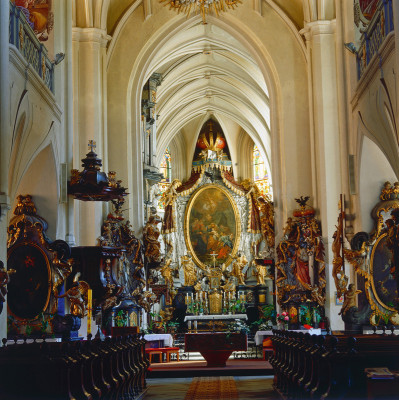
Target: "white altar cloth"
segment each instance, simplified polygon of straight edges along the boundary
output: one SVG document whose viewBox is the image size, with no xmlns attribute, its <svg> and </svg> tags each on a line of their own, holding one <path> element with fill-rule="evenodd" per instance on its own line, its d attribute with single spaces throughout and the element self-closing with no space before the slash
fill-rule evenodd
<svg viewBox="0 0 399 400">
<path fill-rule="evenodd" d="M 257 331 L 254 338 L 256 346 L 257 345 L 261 345 L 265 337 L 268 337 L 273 336 L 273 332 L 270 330 L 266 331 Z M 319 328 L 311 328 L 313 329 L 305 330 L 291 330 L 289 331 L 308 333 L 310 334 L 321 335 L 321 329 Z"/>
<path fill-rule="evenodd" d="M 158 341 L 163 340 L 164 342 L 164 346 L 171 347 L 173 346 L 173 339 L 172 335 L 168 334 L 146 334 L 145 336 L 144 334 L 144 339 L 148 341 Z"/>
<path fill-rule="evenodd" d="M 242 319 L 246 320 L 248 315 L 244 314 L 237 314 L 225 315 L 227 314 L 219 315 L 215 315 L 210 314 L 210 315 L 186 315 L 184 321 L 194 321 L 205 320 L 209 321 L 216 320 L 214 321 L 223 320 L 229 320 Z"/>
</svg>

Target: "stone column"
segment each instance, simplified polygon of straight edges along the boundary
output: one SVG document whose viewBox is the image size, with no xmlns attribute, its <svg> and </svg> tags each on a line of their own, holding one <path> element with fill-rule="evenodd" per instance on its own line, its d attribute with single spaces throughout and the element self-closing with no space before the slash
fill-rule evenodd
<svg viewBox="0 0 399 400">
<path fill-rule="evenodd" d="M 8 187 L 8 169 L 10 148 L 9 147 L 11 131 L 10 126 L 10 105 L 9 100 L 10 96 L 9 89 L 10 82 L 9 77 L 9 44 L 8 40 L 9 36 L 9 0 L 0 0 L 0 239 L 0 259 L 6 266 L 7 250 L 6 242 L 7 232 L 7 220 L 6 215 L 9 208 Z M 6 328 L 7 314 L 6 304 L 4 304 L 2 312 L 0 316 L 0 339 L 6 337 L 7 332 Z"/>
<path fill-rule="evenodd" d="M 108 172 L 105 150 L 107 142 L 106 123 L 106 77 L 105 73 L 106 55 L 106 44 L 110 38 L 103 29 L 92 28 L 72 28 L 73 52 L 73 84 L 74 106 L 74 134 L 73 157 L 73 168 L 81 170 L 81 161 L 88 152 L 88 140 L 95 140 L 96 144 L 95 151 L 103 161 L 102 171 Z M 101 202 L 91 202 L 75 201 L 75 224 L 79 232 L 75 230 L 75 238 L 80 246 L 96 245 L 98 236 L 100 236 L 103 219 L 103 208 L 107 207 Z"/>
<path fill-rule="evenodd" d="M 321 20 L 308 23 L 303 32 L 305 36 L 309 53 L 310 71 L 309 90 L 313 105 L 311 112 L 313 117 L 314 135 L 313 139 L 314 163 L 314 170 L 316 177 L 314 181 L 314 194 L 316 198 L 315 205 L 320 213 L 323 240 L 325 245 L 326 261 L 326 313 L 335 329 L 343 328 L 343 322 L 338 315 L 339 307 L 335 306 L 334 296 L 335 290 L 334 280 L 331 278 L 332 258 L 331 242 L 338 216 L 338 204 L 342 187 L 341 157 L 347 157 L 341 153 L 341 143 L 339 119 L 337 70 L 335 21 Z"/>
</svg>

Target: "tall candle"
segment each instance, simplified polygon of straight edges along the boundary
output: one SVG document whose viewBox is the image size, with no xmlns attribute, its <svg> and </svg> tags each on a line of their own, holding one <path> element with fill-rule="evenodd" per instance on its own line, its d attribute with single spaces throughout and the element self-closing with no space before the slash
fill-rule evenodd
<svg viewBox="0 0 399 400">
<path fill-rule="evenodd" d="M 87 319 L 87 334 L 91 334 L 91 328 L 92 310 L 92 289 L 88 289 L 88 300 Z"/>
</svg>

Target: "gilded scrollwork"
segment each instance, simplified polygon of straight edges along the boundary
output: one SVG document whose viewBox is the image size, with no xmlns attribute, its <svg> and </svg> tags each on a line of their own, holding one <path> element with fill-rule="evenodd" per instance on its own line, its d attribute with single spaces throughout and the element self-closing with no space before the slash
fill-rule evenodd
<svg viewBox="0 0 399 400">
<path fill-rule="evenodd" d="M 7 243 L 8 251 L 7 259 L 8 271 L 2 271 L 0 282 L 9 282 L 5 274 L 9 275 L 14 268 L 15 274 L 8 286 L 8 306 L 13 316 L 14 324 L 10 328 L 12 333 L 21 333 L 22 327 L 28 319 L 32 329 L 36 331 L 42 328 L 44 323 L 47 327 L 52 316 L 58 310 L 58 289 L 65 281 L 72 271 L 73 260 L 70 258 L 71 250 L 68 244 L 62 240 L 50 241 L 46 234 L 48 225 L 44 218 L 38 215 L 32 196 L 28 195 L 18 195 L 14 211 L 14 215 L 11 219 L 8 228 L 8 239 Z"/>
<path fill-rule="evenodd" d="M 382 319 L 397 322 L 399 303 L 398 292 L 399 276 L 398 272 L 399 264 L 399 182 L 395 182 L 393 185 L 389 182 L 385 182 L 381 190 L 380 201 L 373 209 L 372 214 L 375 221 L 375 228 L 369 236 L 371 239 L 363 241 L 361 249 L 349 250 L 344 249 L 345 259 L 348 260 L 353 267 L 356 274 L 364 278 L 364 286 L 366 297 L 371 309 L 369 316 L 370 323 L 374 325 L 378 325 Z"/>
</svg>

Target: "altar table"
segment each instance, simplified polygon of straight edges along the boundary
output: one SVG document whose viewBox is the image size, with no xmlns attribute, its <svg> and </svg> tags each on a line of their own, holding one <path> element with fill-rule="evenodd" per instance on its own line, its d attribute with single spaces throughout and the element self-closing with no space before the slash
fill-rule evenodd
<svg viewBox="0 0 399 400">
<path fill-rule="evenodd" d="M 207 362 L 207 367 L 226 367 L 226 362 L 233 351 L 247 351 L 247 335 L 240 333 L 228 333 L 216 332 L 212 333 L 189 333 L 185 334 L 185 352 L 199 352 Z"/>
<path fill-rule="evenodd" d="M 144 339 L 148 342 L 158 342 L 157 346 L 155 347 L 172 347 L 173 345 L 173 339 L 172 335 L 168 334 L 146 334 L 145 336 L 144 334 Z M 163 343 L 159 343 L 159 342 L 161 342 Z"/>
<path fill-rule="evenodd" d="M 213 314 L 210 314 L 206 315 L 186 315 L 184 321 L 193 321 L 198 320 L 196 321 L 203 320 L 211 321 L 214 320 L 216 321 L 221 320 L 229 320 L 242 319 L 247 320 L 247 314 L 225 314 L 217 315 Z"/>
</svg>

